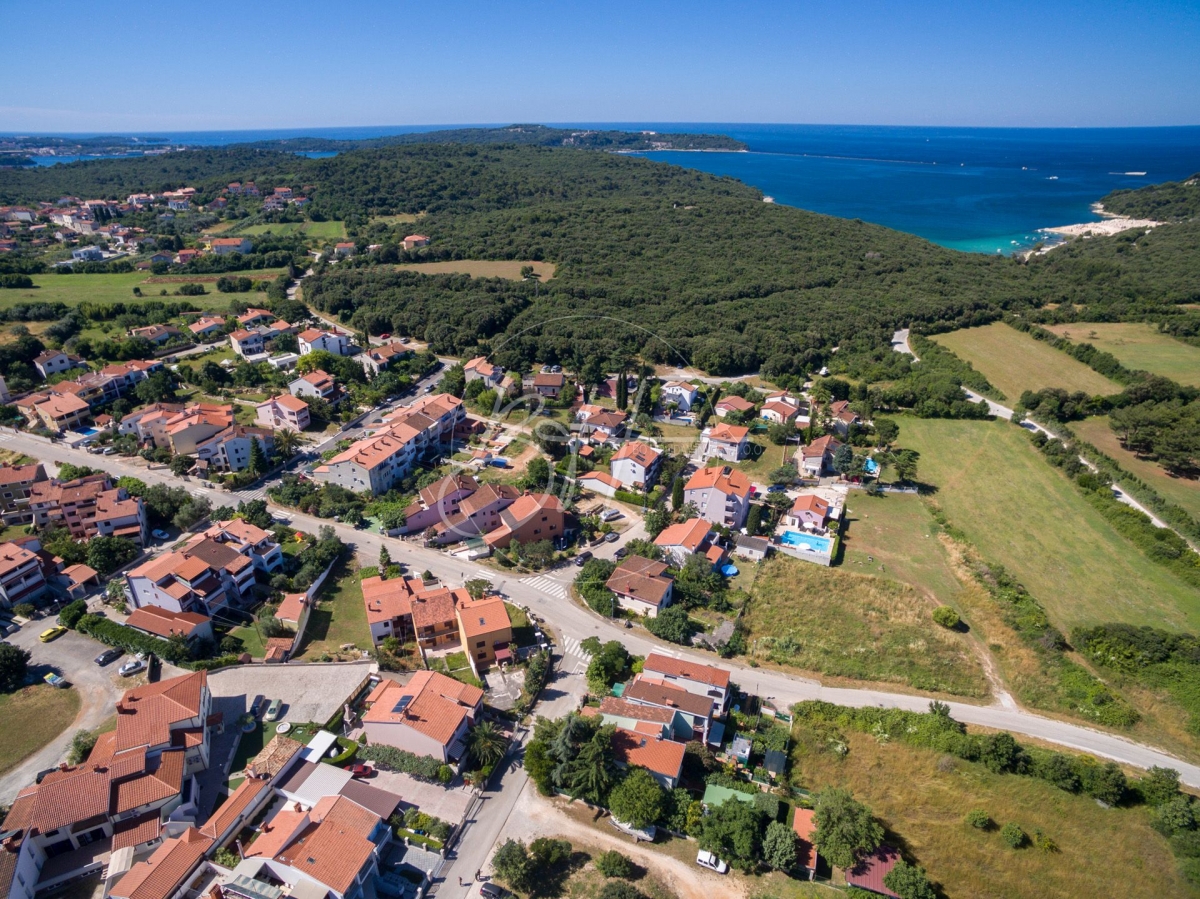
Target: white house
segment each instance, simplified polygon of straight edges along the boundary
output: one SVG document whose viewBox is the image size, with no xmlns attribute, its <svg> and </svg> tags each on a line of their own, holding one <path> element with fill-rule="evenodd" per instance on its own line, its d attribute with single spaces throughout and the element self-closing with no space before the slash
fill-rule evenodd
<svg viewBox="0 0 1200 899">
<path fill-rule="evenodd" d="M 324 330 L 310 328 L 298 334 L 298 342 L 301 356 L 320 350 L 327 351 L 339 356 L 349 355 L 351 343 L 347 335 Z"/>
<path fill-rule="evenodd" d="M 698 398 L 698 390 L 696 386 L 682 381 L 669 381 L 663 385 L 660 391 L 660 403 L 664 406 L 674 403 L 681 412 L 690 412 Z"/>
</svg>

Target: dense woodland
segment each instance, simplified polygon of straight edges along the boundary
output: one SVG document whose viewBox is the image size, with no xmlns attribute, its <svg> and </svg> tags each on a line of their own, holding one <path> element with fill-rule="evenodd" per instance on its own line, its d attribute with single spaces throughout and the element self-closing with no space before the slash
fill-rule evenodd
<svg viewBox="0 0 1200 899">
<path fill-rule="evenodd" d="M 1181 221 L 1194 218 L 1200 214 L 1200 172 L 1183 181 L 1161 183 L 1133 190 L 1118 190 L 1107 195 L 1100 200 L 1106 211 L 1131 217 L 1164 221 Z"/>
</svg>

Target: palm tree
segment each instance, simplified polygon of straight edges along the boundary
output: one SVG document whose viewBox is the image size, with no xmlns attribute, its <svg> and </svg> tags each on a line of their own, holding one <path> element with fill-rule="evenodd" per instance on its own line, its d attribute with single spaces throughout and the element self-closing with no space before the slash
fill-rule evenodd
<svg viewBox="0 0 1200 899">
<path fill-rule="evenodd" d="M 285 459 L 292 457 L 298 450 L 300 443 L 300 439 L 298 433 L 290 429 L 284 429 L 275 433 L 275 447 L 278 454 Z"/>
<path fill-rule="evenodd" d="M 493 766 L 502 758 L 507 747 L 507 740 L 491 721 L 482 721 L 471 733 L 469 739 L 469 747 L 471 755 L 481 767 Z"/>
</svg>

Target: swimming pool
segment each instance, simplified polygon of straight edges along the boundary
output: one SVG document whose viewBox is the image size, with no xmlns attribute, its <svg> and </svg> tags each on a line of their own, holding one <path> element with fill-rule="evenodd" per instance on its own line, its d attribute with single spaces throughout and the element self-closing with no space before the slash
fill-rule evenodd
<svg viewBox="0 0 1200 899">
<path fill-rule="evenodd" d="M 805 551 L 828 555 L 831 551 L 833 541 L 829 538 L 821 537 L 790 529 L 784 531 L 780 537 L 780 542 L 785 545 Z"/>
<path fill-rule="evenodd" d="M 99 429 L 94 427 L 88 427 L 90 428 L 78 429 L 75 433 L 88 437 L 93 437 L 103 432 Z"/>
</svg>

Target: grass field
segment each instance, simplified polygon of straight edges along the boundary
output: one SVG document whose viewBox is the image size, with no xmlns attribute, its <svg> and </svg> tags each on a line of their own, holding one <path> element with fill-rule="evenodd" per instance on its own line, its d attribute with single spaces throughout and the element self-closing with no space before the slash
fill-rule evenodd
<svg viewBox="0 0 1200 899">
<path fill-rule="evenodd" d="M 791 463 L 797 445 L 776 446 L 765 439 L 764 435 L 757 435 L 747 443 L 747 457 L 736 463 L 735 467 L 745 473 L 752 481 L 764 485 L 770 485 L 769 473 L 782 465 Z M 718 464 L 721 460 L 712 460 L 711 464 Z"/>
<path fill-rule="evenodd" d="M 316 239 L 343 240 L 347 237 L 344 223 L 339 221 L 331 221 L 315 222 L 297 222 L 251 225 L 238 229 L 235 233 L 253 236 L 270 232 L 276 235 L 283 235 L 302 234 L 306 237 Z"/>
<path fill-rule="evenodd" d="M 1107 395 L 1119 392 L 1122 388 L 1071 357 L 1002 323 L 995 323 L 984 327 L 972 328 L 936 335 L 932 339 L 949 349 L 980 372 L 1014 404 L 1023 391 L 1054 387 L 1091 394 Z"/>
<path fill-rule="evenodd" d="M 1077 492 L 1075 486 L 1043 459 L 1023 431 L 1004 421 L 974 422 L 905 418 L 901 423 L 900 445 L 920 451 L 918 480 L 936 487 L 935 501 L 944 509 L 952 523 L 963 531 L 989 562 L 1002 564 L 1016 576 L 1045 607 L 1058 626 L 1066 631 L 1079 625 L 1118 621 L 1140 624 L 1152 621 L 1161 628 L 1195 630 L 1200 626 L 1200 593 L 1147 559 L 1134 545 L 1118 534 Z"/>
<path fill-rule="evenodd" d="M 841 569 L 832 569 L 778 555 L 761 566 L 744 616 L 753 655 L 806 670 L 858 680 L 898 683 L 922 690 L 980 697 L 987 693 L 986 678 L 965 637 L 934 625 L 929 614 L 938 603 L 909 584 Z"/>
<path fill-rule="evenodd" d="M 981 765 L 955 760 L 947 765 L 939 753 L 895 743 L 879 743 L 872 736 L 851 732 L 844 734 L 850 750 L 843 759 L 831 752 L 804 752 L 813 741 L 803 741 L 793 753 L 793 782 L 813 791 L 830 785 L 847 788 L 871 809 L 885 827 L 887 843 L 901 846 L 941 887 L 940 896 L 1000 899 L 1049 899 L 1053 897 L 1107 896 L 1178 897 L 1198 895 L 1179 875 L 1165 839 L 1149 827 L 1149 813 L 1145 808 L 1105 809 L 1088 797 L 1069 794 L 1034 778 L 990 773 Z M 1030 846 L 1014 851 L 1002 843 L 997 828 L 1013 821 L 1029 834 L 1040 828 L 1062 851 L 1046 854 Z M 989 831 L 976 830 L 963 821 L 970 809 L 983 809 L 998 826 Z M 803 725 L 797 725 L 796 734 L 803 738 Z"/>
<path fill-rule="evenodd" d="M 1078 343 L 1087 342 L 1113 355 L 1124 365 L 1129 368 L 1149 371 L 1187 385 L 1200 386 L 1200 348 L 1187 344 L 1157 330 L 1155 326 L 1145 323 L 1075 323 L 1046 326 L 1054 333 Z"/>
<path fill-rule="evenodd" d="M 0 743 L 0 774 L 5 773 L 68 729 L 79 712 L 81 701 L 77 689 L 57 689 L 41 683 L 6 694 L 0 694 L 0 719 L 4 724 L 4 738 Z"/>
<path fill-rule="evenodd" d="M 1071 428 L 1080 438 L 1092 444 L 1118 462 L 1122 467 L 1150 485 L 1167 500 L 1181 506 L 1193 516 L 1200 519 L 1200 480 L 1172 476 L 1154 461 L 1140 458 L 1134 453 L 1122 447 L 1116 435 L 1109 426 L 1107 417 L 1096 417 L 1072 424 Z"/>
<path fill-rule="evenodd" d="M 132 291 L 135 286 L 141 288 L 144 298 L 154 298 L 165 288 L 169 295 L 181 283 L 206 283 L 208 292 L 200 296 L 176 298 L 190 301 L 202 309 L 227 309 L 233 295 L 218 293 L 213 286 L 219 275 L 172 275 L 156 276 L 141 272 L 115 274 L 33 275 L 34 289 L 0 290 L 0 309 L 24 303 L 59 302 L 72 306 L 84 301 L 98 302 L 137 301 Z M 259 279 L 272 279 L 284 269 L 264 269 L 247 272 L 231 273 Z"/>
<path fill-rule="evenodd" d="M 356 571 L 336 568 L 317 596 L 318 603 L 312 612 L 305 631 L 303 650 L 294 657 L 311 661 L 323 654 L 336 655 L 343 644 L 355 644 L 361 649 L 370 649 L 372 645 L 360 581 Z"/>
<path fill-rule="evenodd" d="M 371 224 L 383 224 L 387 225 L 404 224 L 410 224 L 415 222 L 425 214 L 418 214 L 404 213 L 400 214 L 377 216 L 373 216 L 370 220 Z"/>
<path fill-rule="evenodd" d="M 556 267 L 551 263 L 532 261 L 509 260 L 499 261 L 476 260 L 452 261 L 403 264 L 395 267 L 399 270 L 409 270 L 424 274 L 464 274 L 474 277 L 488 277 L 521 280 L 520 269 L 525 266 L 532 266 L 543 282 L 553 279 Z"/>
</svg>

